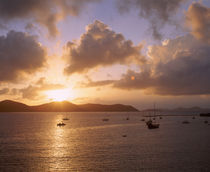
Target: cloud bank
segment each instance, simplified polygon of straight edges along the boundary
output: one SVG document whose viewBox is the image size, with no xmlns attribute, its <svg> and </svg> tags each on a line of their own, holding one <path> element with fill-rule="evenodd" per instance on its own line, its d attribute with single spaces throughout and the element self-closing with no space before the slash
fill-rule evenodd
<svg viewBox="0 0 210 172">
<path fill-rule="evenodd" d="M 107 66 L 115 64 L 129 64 L 133 62 L 140 63 L 145 63 L 145 58 L 140 54 L 141 48 L 142 50 L 142 45 L 134 46 L 131 40 L 126 40 L 122 34 L 116 33 L 110 29 L 107 25 L 99 21 L 95 21 L 94 23 L 87 26 L 86 31 L 81 37 L 78 45 L 77 43 L 69 42 L 66 46 L 67 52 L 66 57 L 68 65 L 65 69 L 65 74 L 81 73 L 86 72 L 91 69 L 100 66 Z"/>
<path fill-rule="evenodd" d="M 64 85 L 58 84 L 49 83 L 45 80 L 47 79 L 43 77 L 39 79 L 35 84 L 31 84 L 26 87 L 17 89 L 18 88 L 16 88 L 11 89 L 5 88 L 1 90 L 7 90 L 5 89 L 9 90 L 3 94 L 16 95 L 21 96 L 21 98 L 31 100 L 37 100 L 46 98 L 47 97 L 40 93 L 42 92 L 52 90 L 62 89 L 66 87 L 62 86 Z"/>
<path fill-rule="evenodd" d="M 15 81 L 20 76 L 23 74 L 31 74 L 35 72 L 39 69 L 44 66 L 46 53 L 44 48 L 39 44 L 34 36 L 31 36 L 22 32 L 11 31 L 5 36 L 0 36 L 0 82 L 5 81 Z"/>
<path fill-rule="evenodd" d="M 121 80 L 115 82 L 114 87 L 125 89 L 144 89 L 150 93 L 162 95 L 193 95 L 210 94 L 210 82 L 209 78 L 210 74 L 210 46 L 196 39 L 190 35 L 185 36 L 176 38 L 168 41 L 168 44 L 162 45 L 152 46 L 149 51 L 148 55 L 150 56 L 150 63 L 140 72 L 128 71 L 128 73 L 123 76 Z"/>
<path fill-rule="evenodd" d="M 3 95 L 9 93 L 9 88 L 4 88 L 0 89 L 0 95 Z"/>
<path fill-rule="evenodd" d="M 98 2 L 101 0 L 0 0 L 0 19 L 4 22 L 9 21 L 7 20 L 24 19 L 32 19 L 36 22 L 44 26 L 48 29 L 48 31 L 51 36 L 55 36 L 58 32 L 58 30 L 56 26 L 56 23 L 60 20 L 64 18 L 68 15 L 77 16 L 83 10 L 86 5 L 92 2 Z"/>
<path fill-rule="evenodd" d="M 139 16 L 149 20 L 150 24 L 150 29 L 152 30 L 152 34 L 154 38 L 159 39 L 161 39 L 162 35 L 161 36 L 160 30 L 164 25 L 165 24 L 170 21 L 172 16 L 176 13 L 181 4 L 187 0 L 118 0 L 118 8 L 120 12 L 126 12 L 133 9 L 137 9 L 139 12 Z"/>
</svg>

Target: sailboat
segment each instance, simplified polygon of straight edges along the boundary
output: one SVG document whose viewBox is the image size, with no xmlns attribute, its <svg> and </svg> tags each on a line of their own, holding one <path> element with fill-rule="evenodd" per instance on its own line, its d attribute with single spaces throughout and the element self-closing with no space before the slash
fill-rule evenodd
<svg viewBox="0 0 210 172">
<path fill-rule="evenodd" d="M 150 118 L 146 123 L 146 124 L 149 130 L 150 129 L 154 129 L 159 128 L 160 124 L 157 123 L 151 120 L 151 115 Z M 154 105 L 154 118 L 156 116 L 155 103 Z"/>
<path fill-rule="evenodd" d="M 68 116 L 67 118 L 67 113 L 66 116 L 62 119 L 65 120 L 69 120 Z"/>
<path fill-rule="evenodd" d="M 66 117 L 64 118 L 62 119 L 64 120 L 68 120 L 70 119 Z"/>
<path fill-rule="evenodd" d="M 155 123 L 151 120 L 147 121 L 146 123 L 148 127 L 148 129 L 154 129 L 159 128 L 160 124 L 156 123 Z"/>
</svg>

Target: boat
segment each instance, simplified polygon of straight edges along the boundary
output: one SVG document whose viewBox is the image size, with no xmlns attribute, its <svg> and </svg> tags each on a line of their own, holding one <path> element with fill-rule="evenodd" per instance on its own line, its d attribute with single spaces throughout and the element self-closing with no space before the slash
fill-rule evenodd
<svg viewBox="0 0 210 172">
<path fill-rule="evenodd" d="M 68 119 L 67 115 L 66 113 L 65 118 L 64 116 L 62 120 L 69 120 L 69 117 Z"/>
<path fill-rule="evenodd" d="M 159 128 L 160 124 L 156 123 L 155 123 L 151 120 L 150 120 L 146 122 L 146 124 L 149 130 L 150 129 L 154 129 Z"/>
<path fill-rule="evenodd" d="M 145 119 L 141 119 L 141 121 L 145 121 Z"/>
<path fill-rule="evenodd" d="M 62 126 L 65 126 L 66 124 L 62 122 L 61 122 L 56 125 L 60 127 Z"/>
<path fill-rule="evenodd" d="M 109 121 L 109 119 L 108 118 L 104 118 L 104 119 L 101 120 L 103 121 Z"/>
<path fill-rule="evenodd" d="M 186 120 L 181 123 L 183 124 L 189 124 L 190 122 Z"/>
<path fill-rule="evenodd" d="M 159 128 L 160 124 L 156 123 L 156 122 L 151 120 L 151 115 L 150 118 L 146 123 L 146 124 L 149 130 L 150 129 L 155 129 Z M 155 103 L 154 106 L 154 116 L 153 120 L 155 120 L 156 113 L 155 108 Z"/>
<path fill-rule="evenodd" d="M 69 118 L 63 118 L 63 120 L 69 120 Z"/>
<path fill-rule="evenodd" d="M 126 120 L 129 120 L 129 117 L 127 117 Z"/>
<path fill-rule="evenodd" d="M 200 116 L 203 117 L 210 117 L 210 113 L 200 113 Z"/>
</svg>

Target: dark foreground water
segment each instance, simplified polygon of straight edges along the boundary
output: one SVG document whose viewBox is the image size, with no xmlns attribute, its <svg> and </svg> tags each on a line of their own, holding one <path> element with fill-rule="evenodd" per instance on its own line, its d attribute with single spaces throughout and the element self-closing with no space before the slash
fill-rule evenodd
<svg viewBox="0 0 210 172">
<path fill-rule="evenodd" d="M 192 116 L 166 117 L 158 121 L 160 124 L 160 128 L 155 130 L 148 130 L 143 122 L 139 120 L 142 118 L 140 113 L 40 113 L 0 113 L 0 171 L 170 171 L 210 171 L 210 125 L 204 124 L 205 118 L 197 117 L 193 121 Z M 70 121 L 64 121 L 67 125 L 63 127 L 57 127 L 57 123 L 61 121 L 63 117 L 68 117 Z M 191 124 L 182 124 L 182 120 L 189 120 Z M 109 118 L 109 122 L 102 121 L 103 118 Z M 125 120 L 129 116 L 130 120 Z"/>
</svg>

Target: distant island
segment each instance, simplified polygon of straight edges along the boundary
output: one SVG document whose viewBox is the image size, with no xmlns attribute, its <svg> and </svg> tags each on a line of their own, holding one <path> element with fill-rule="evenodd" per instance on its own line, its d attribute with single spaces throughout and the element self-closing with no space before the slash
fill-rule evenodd
<svg viewBox="0 0 210 172">
<path fill-rule="evenodd" d="M 34 106 L 30 106 L 22 103 L 10 100 L 5 100 L 0 102 L 0 112 L 138 112 L 139 110 L 133 107 L 134 106 L 119 104 L 108 105 L 96 104 L 84 104 L 78 105 L 71 103 L 67 101 L 57 102 L 52 102 L 44 104 Z"/>
<path fill-rule="evenodd" d="M 155 112 L 153 111 L 160 112 L 191 112 L 204 113 L 208 113 L 210 112 L 210 108 L 203 108 L 195 106 L 193 107 L 186 108 L 184 107 L 180 107 L 172 109 L 165 109 L 159 108 L 161 109 L 154 109 L 156 110 L 152 109 L 146 109 L 140 111 L 142 112 Z"/>
</svg>

